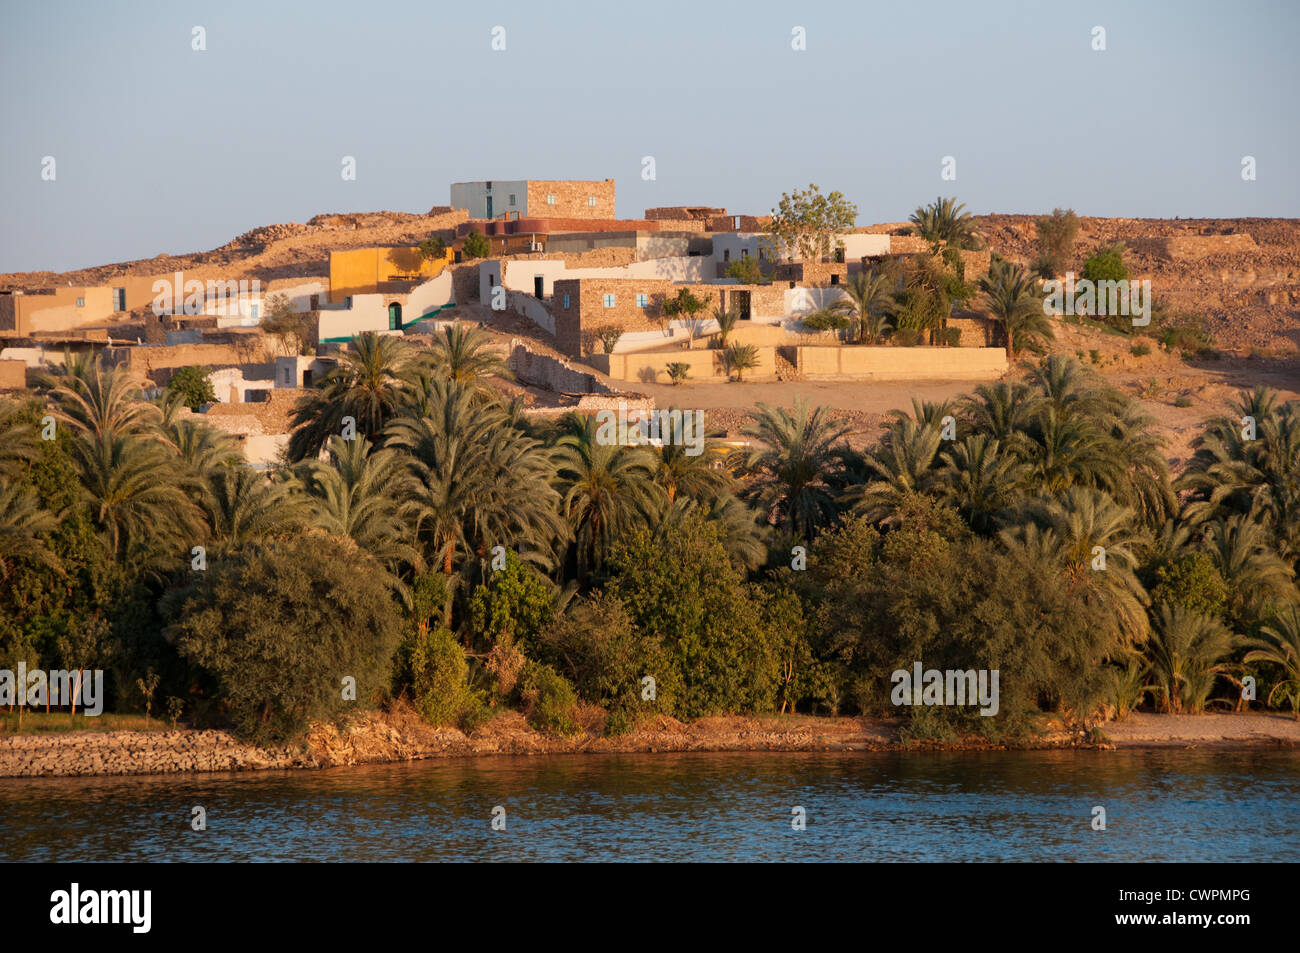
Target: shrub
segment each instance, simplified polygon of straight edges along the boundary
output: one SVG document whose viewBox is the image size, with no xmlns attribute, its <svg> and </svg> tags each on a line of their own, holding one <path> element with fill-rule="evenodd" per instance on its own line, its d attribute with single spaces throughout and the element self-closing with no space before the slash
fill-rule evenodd
<svg viewBox="0 0 1300 953">
<path fill-rule="evenodd" d="M 490 244 L 487 238 L 477 229 L 472 229 L 465 238 L 462 247 L 463 255 L 467 258 L 486 258 L 490 253 Z"/>
<path fill-rule="evenodd" d="M 848 327 L 850 322 L 848 316 L 843 313 L 829 309 L 822 309 L 808 314 L 803 317 L 802 322 L 805 327 L 813 331 L 842 330 Z"/>
<path fill-rule="evenodd" d="M 763 279 L 761 268 L 756 258 L 745 256 L 731 262 L 725 272 L 726 277 L 734 279 L 742 284 L 760 284 Z"/>
<path fill-rule="evenodd" d="M 941 339 L 944 346 L 953 347 L 960 347 L 961 331 L 959 328 L 945 328 L 942 333 Z"/>
<path fill-rule="evenodd" d="M 599 340 L 604 350 L 604 354 L 612 354 L 619 340 L 624 332 L 623 328 L 616 325 L 604 325 L 595 329 L 594 334 L 597 340 Z"/>
<path fill-rule="evenodd" d="M 412 687 L 415 707 L 423 719 L 434 725 L 458 725 L 481 706 L 481 701 L 468 685 L 468 663 L 462 649 L 448 628 L 436 626 L 416 634 L 410 657 Z"/>
<path fill-rule="evenodd" d="M 921 344 L 925 336 L 924 332 L 918 328 L 897 328 L 890 337 L 890 341 L 894 346 L 911 347 Z"/>
<path fill-rule="evenodd" d="M 687 379 L 689 375 L 690 365 L 684 362 L 672 362 L 667 365 L 666 370 L 671 381 L 674 385 L 678 385 Z"/>
<path fill-rule="evenodd" d="M 1072 258 L 1074 245 L 1080 229 L 1079 219 L 1073 210 L 1056 208 L 1050 215 L 1041 216 L 1035 219 L 1038 244 L 1042 253 L 1040 261 L 1046 260 L 1052 264 L 1051 272 L 1041 276 L 1045 278 L 1055 277 Z"/>
<path fill-rule="evenodd" d="M 422 259 L 430 261 L 441 260 L 445 259 L 447 246 L 444 240 L 435 236 L 423 240 L 418 246 L 419 253 Z"/>
<path fill-rule="evenodd" d="M 723 353 L 725 366 L 729 376 L 734 370 L 737 381 L 742 381 L 744 371 L 758 366 L 758 352 L 756 346 L 738 343 L 729 345 Z"/>
<path fill-rule="evenodd" d="M 551 666 L 529 660 L 524 666 L 520 679 L 520 694 L 528 721 L 536 728 L 553 734 L 570 735 L 579 732 L 576 720 L 577 697 L 571 684 Z"/>
<path fill-rule="evenodd" d="M 1186 395 L 1180 395 L 1174 402 L 1174 407 L 1185 408 L 1192 406 L 1193 401 L 1191 397 Z"/>
<path fill-rule="evenodd" d="M 173 395 L 191 410 L 197 410 L 201 405 L 215 402 L 217 398 L 206 368 L 187 366 L 176 371 L 166 385 L 167 395 Z"/>
<path fill-rule="evenodd" d="M 572 682 L 580 697 L 600 705 L 630 724 L 640 709 L 672 710 L 675 687 L 669 675 L 659 640 L 651 635 L 644 635 L 635 627 L 627 610 L 618 599 L 606 594 L 596 593 L 593 597 L 576 599 L 564 615 L 556 619 L 537 638 L 536 653 L 540 660 L 553 666 Z M 654 702 L 641 699 L 641 679 L 647 674 L 656 679 L 656 696 Z"/>
<path fill-rule="evenodd" d="M 1144 342 L 1141 342 L 1130 347 L 1130 354 L 1136 357 L 1141 357 L 1150 354 L 1151 350 L 1150 346 Z"/>
<path fill-rule="evenodd" d="M 551 584 L 522 562 L 514 552 L 506 550 L 505 568 L 489 572 L 487 583 L 476 587 L 468 603 L 466 616 L 471 645 L 476 649 L 488 648 L 504 634 L 526 643 L 550 621 L 553 605 Z"/>
<path fill-rule="evenodd" d="M 249 548 L 210 566 L 191 590 L 177 597 L 179 608 L 176 626 L 180 655 L 215 676 L 219 701 L 226 707 L 238 735 L 261 742 L 283 740 L 303 733 L 311 722 L 333 718 L 359 706 L 372 704 L 384 695 L 401 629 L 401 617 L 378 563 L 357 551 L 341 549 L 338 540 L 305 535 Z M 356 702 L 342 698 L 341 679 L 350 676 L 356 680 Z"/>
</svg>

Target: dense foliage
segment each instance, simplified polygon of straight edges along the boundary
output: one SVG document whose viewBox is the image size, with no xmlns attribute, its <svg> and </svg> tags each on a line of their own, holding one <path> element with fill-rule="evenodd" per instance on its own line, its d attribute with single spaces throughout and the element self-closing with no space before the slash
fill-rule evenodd
<svg viewBox="0 0 1300 953">
<path fill-rule="evenodd" d="M 157 697 L 182 697 L 192 723 L 225 723 L 258 740 L 296 736 L 310 723 L 404 698 L 428 722 L 468 727 L 509 706 L 546 731 L 627 730 L 645 716 L 784 711 L 903 714 L 916 738 L 970 730 L 1005 739 L 1033 731 L 1047 711 L 1079 726 L 1144 705 L 1181 713 L 1247 705 L 1300 709 L 1300 412 L 1265 389 L 1242 394 L 1229 415 L 1207 422 L 1185 472 L 1173 483 L 1150 415 L 1071 358 L 1053 354 L 1017 378 L 977 386 L 964 399 L 894 411 L 868 451 L 849 448 L 849 427 L 819 407 L 756 408 L 748 449 L 627 446 L 603 440 L 592 417 L 528 418 L 488 383 L 506 371 L 483 333 L 457 326 L 424 350 L 395 337 L 362 336 L 301 401 L 286 463 L 265 472 L 245 466 L 232 439 L 166 401 L 149 402 L 125 371 L 74 360 L 33 398 L 0 402 L 0 667 L 105 668 L 115 710 L 142 708 L 138 685 L 157 675 Z M 890 676 L 919 662 L 927 668 L 1000 672 L 1000 713 L 983 718 L 971 707 L 896 706 Z M 865 285 L 855 292 L 858 334 L 871 337 L 892 293 Z"/>
</svg>

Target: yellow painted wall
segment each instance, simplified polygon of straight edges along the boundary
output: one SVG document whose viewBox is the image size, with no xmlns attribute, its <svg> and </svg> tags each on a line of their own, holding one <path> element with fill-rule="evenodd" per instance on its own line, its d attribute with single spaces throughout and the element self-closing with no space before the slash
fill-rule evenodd
<svg viewBox="0 0 1300 953">
<path fill-rule="evenodd" d="M 797 369 L 804 376 L 848 377 L 870 380 L 994 380 L 1007 371 L 1006 353 L 1002 348 L 856 347 L 799 347 Z"/>
<path fill-rule="evenodd" d="M 683 362 L 691 367 L 686 381 L 725 380 L 727 376 L 723 370 L 721 350 L 694 350 L 629 353 L 616 353 L 612 355 L 592 355 L 591 364 L 615 380 L 645 382 L 653 381 L 659 383 L 668 383 L 667 365 L 674 362 Z M 746 380 L 772 378 L 776 373 L 774 348 L 758 348 L 758 365 L 743 372 Z"/>
<path fill-rule="evenodd" d="M 13 297 L 16 320 L 16 332 L 22 334 L 65 331 L 104 321 L 114 313 L 112 289 L 106 286 L 98 287 L 57 287 L 51 295 L 17 295 Z M 83 306 L 77 307 L 77 298 L 83 298 Z"/>
<path fill-rule="evenodd" d="M 452 263 L 454 255 L 449 247 L 443 260 L 426 260 L 421 258 L 417 246 L 350 249 L 330 252 L 330 301 L 337 304 L 352 295 L 375 294 L 388 289 L 379 287 L 394 280 L 394 275 L 420 275 L 421 282 L 437 276 Z M 406 291 L 419 282 L 408 283 Z"/>
</svg>

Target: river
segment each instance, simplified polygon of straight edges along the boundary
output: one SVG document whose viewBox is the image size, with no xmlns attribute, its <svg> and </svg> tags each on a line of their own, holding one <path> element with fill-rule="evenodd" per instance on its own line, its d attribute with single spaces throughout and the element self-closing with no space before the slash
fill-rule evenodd
<svg viewBox="0 0 1300 953">
<path fill-rule="evenodd" d="M 1230 751 L 1167 749 L 1140 751 L 1056 751 L 953 753 L 718 753 L 489 757 L 302 771 L 130 777 L 0 779 L 0 861 L 738 861 L 1300 861 L 1300 753 L 1268 749 Z M 1094 806 L 1105 807 L 1107 830 L 1092 829 Z M 206 813 L 206 830 L 190 828 L 195 805 Z M 504 830 L 493 830 L 494 807 L 504 809 Z M 806 829 L 794 830 L 795 807 L 803 808 Z"/>
</svg>

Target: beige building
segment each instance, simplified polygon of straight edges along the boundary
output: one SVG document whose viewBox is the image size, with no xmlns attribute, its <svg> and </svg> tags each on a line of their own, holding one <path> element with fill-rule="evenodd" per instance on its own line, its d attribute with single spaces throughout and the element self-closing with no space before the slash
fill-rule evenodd
<svg viewBox="0 0 1300 953">
<path fill-rule="evenodd" d="M 615 183 L 613 179 L 598 180 L 489 180 L 474 182 L 453 183 L 449 189 L 452 208 L 466 210 L 471 219 L 492 219 L 503 216 L 590 219 L 615 219 Z"/>
</svg>

